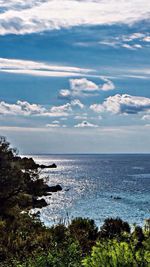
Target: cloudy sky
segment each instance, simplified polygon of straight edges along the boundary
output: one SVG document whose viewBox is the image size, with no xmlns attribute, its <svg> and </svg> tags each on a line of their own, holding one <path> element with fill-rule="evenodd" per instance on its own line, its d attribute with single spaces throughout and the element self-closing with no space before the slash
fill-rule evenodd
<svg viewBox="0 0 150 267">
<path fill-rule="evenodd" d="M 14 146 L 18 147 L 21 153 L 135 153 L 150 153 L 150 31 L 150 2 L 146 0 L 39 0 L 0 0 L 0 135 L 6 135 Z"/>
</svg>

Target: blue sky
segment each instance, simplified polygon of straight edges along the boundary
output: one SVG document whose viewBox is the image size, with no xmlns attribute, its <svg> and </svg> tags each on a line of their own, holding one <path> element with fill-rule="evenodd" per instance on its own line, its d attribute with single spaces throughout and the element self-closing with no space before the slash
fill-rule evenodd
<svg viewBox="0 0 150 267">
<path fill-rule="evenodd" d="M 150 153 L 150 34 L 149 30 L 150 22 L 150 5 L 149 1 L 131 0 L 122 1 L 112 0 L 108 1 L 104 0 L 38 0 L 12 0 L 8 1 L 0 0 L 0 134 L 7 136 L 14 146 L 18 147 L 21 153 L 143 153 Z"/>
</svg>

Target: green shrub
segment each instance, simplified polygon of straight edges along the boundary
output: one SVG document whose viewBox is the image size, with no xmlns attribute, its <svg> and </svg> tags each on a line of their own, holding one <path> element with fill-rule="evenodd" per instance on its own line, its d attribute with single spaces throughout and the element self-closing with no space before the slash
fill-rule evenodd
<svg viewBox="0 0 150 267">
<path fill-rule="evenodd" d="M 148 267 L 150 263 L 150 251 L 144 247 L 139 250 L 135 250 L 133 244 L 125 242 L 119 242 L 116 240 L 108 240 L 108 241 L 100 243 L 100 242 L 95 246 L 93 247 L 92 251 L 91 256 L 89 256 L 83 260 L 83 266 L 86 267 L 138 267 Z"/>
</svg>

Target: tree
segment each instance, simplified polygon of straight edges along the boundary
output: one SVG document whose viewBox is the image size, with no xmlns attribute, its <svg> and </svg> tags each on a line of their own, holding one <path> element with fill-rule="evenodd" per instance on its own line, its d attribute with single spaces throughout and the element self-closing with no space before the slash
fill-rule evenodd
<svg viewBox="0 0 150 267">
<path fill-rule="evenodd" d="M 96 225 L 95 224 L 94 220 L 93 220 L 86 218 L 79 218 L 81 217 L 73 219 L 71 223 L 68 228 L 70 232 L 70 233 L 79 243 L 82 249 L 83 253 L 88 253 L 91 249 L 91 248 L 95 243 L 98 236 L 98 229 Z"/>
<path fill-rule="evenodd" d="M 112 238 L 118 236 L 120 236 L 122 232 L 125 232 L 130 233 L 130 227 L 128 223 L 126 222 L 125 222 L 119 218 L 113 219 L 114 218 L 109 218 L 105 220 L 103 225 L 100 230 L 100 237 L 105 238 Z"/>
<path fill-rule="evenodd" d="M 16 149 L 14 149 L 10 147 L 10 143 L 7 141 L 5 137 L 0 137 L 0 216 L 4 217 L 5 216 L 11 215 L 12 217 L 12 211 L 14 207 L 18 207 L 22 205 L 21 204 L 23 201 L 25 206 L 31 205 L 32 200 L 32 196 L 28 194 L 29 188 L 29 186 L 33 180 L 35 180 L 38 176 L 37 169 L 31 170 L 26 166 L 26 168 L 23 168 L 23 164 L 21 164 L 22 160 L 20 156 L 18 158 Z"/>
</svg>

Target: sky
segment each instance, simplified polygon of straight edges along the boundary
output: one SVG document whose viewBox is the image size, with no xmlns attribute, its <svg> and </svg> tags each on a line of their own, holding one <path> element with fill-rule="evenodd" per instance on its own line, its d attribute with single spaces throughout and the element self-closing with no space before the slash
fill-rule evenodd
<svg viewBox="0 0 150 267">
<path fill-rule="evenodd" d="M 13 146 L 18 148 L 22 154 L 58 153 L 150 153 L 150 30 L 150 2 L 145 0 L 38 0 L 0 0 L 0 135 L 6 136 Z"/>
</svg>

